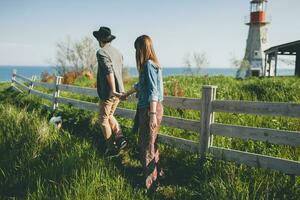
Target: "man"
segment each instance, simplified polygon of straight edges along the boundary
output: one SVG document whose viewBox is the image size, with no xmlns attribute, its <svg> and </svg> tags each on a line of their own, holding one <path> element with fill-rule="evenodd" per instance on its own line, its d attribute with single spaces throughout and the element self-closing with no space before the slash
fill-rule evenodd
<svg viewBox="0 0 300 200">
<path fill-rule="evenodd" d="M 97 90 L 100 100 L 100 119 L 101 129 L 103 134 L 106 141 L 106 148 L 105 155 L 109 157 L 118 155 L 119 150 L 123 149 L 127 144 L 125 138 L 122 134 L 122 131 L 117 121 L 113 115 L 122 96 L 122 93 L 124 93 L 124 89 L 122 77 L 123 59 L 122 54 L 118 50 L 111 46 L 111 41 L 117 37 L 111 34 L 111 30 L 107 27 L 101 27 L 98 31 L 93 32 L 94 37 L 98 40 L 100 48 L 96 54 L 98 63 L 97 82 Z"/>
</svg>

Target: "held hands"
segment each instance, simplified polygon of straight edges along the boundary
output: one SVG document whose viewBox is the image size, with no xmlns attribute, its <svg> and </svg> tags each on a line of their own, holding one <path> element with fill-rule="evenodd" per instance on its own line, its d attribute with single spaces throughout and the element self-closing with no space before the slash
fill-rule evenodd
<svg viewBox="0 0 300 200">
<path fill-rule="evenodd" d="M 128 100 L 128 97 L 134 93 L 136 92 L 135 88 L 133 88 L 128 91 L 124 93 L 121 94 L 123 95 L 119 98 L 122 100 Z"/>
<path fill-rule="evenodd" d="M 129 97 L 128 93 L 122 93 L 122 97 L 121 95 L 120 100 L 124 100 L 122 101 L 127 100 L 128 100 L 128 95 Z"/>
<path fill-rule="evenodd" d="M 130 94 L 122 92 L 121 93 L 117 92 L 112 92 L 112 95 L 115 97 L 119 98 L 121 100 L 127 100 L 129 95 L 130 95 Z"/>
<path fill-rule="evenodd" d="M 113 91 L 112 94 L 114 97 L 121 98 L 122 97 L 124 93 L 120 93 L 115 91 Z"/>
</svg>

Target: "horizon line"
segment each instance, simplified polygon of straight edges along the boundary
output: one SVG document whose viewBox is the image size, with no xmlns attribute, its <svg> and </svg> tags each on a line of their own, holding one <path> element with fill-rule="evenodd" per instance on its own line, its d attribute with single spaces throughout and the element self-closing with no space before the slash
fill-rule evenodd
<svg viewBox="0 0 300 200">
<path fill-rule="evenodd" d="M 46 65 L 6 65 L 0 64 L 0 67 L 11 67 L 9 68 L 18 67 L 33 67 L 50 68 L 55 68 L 58 66 Z M 239 67 L 231 66 L 224 66 L 216 67 L 211 66 L 207 67 L 199 67 L 202 69 L 236 69 Z M 188 68 L 190 67 L 184 66 L 166 66 L 162 68 Z M 282 67 L 282 66 L 278 68 L 290 69 L 294 69 L 296 67 L 289 67 L 291 66 L 286 67 Z M 136 69 L 136 67 L 134 66 L 126 66 L 123 68 Z M 193 69 L 197 69 L 197 67 L 192 66 L 191 68 Z M 68 67 L 73 67 L 71 66 L 70 66 Z"/>
</svg>

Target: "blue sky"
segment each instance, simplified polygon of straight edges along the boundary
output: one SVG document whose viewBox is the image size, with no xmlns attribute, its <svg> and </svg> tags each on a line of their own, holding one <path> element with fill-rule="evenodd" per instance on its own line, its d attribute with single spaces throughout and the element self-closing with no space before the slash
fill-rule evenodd
<svg viewBox="0 0 300 200">
<path fill-rule="evenodd" d="M 152 38 L 159 58 L 163 66 L 182 66 L 185 53 L 196 51 L 200 52 L 205 51 L 211 67 L 230 67 L 230 57 L 242 58 L 244 53 L 248 28 L 244 23 L 244 17 L 249 14 L 249 0 L 232 0 L 228 1 L 212 0 L 154 0 L 150 1 L 142 0 L 87 0 L 83 1 L 75 0 L 0 0 L 0 65 L 49 65 L 55 62 L 55 44 L 59 41 L 64 40 L 68 35 L 76 41 L 85 36 L 92 36 L 92 31 L 97 30 L 102 25 L 109 26 L 117 39 L 113 41 L 113 45 L 122 51 L 126 66 L 135 66 L 133 43 L 136 37 L 142 34 L 149 34 Z M 300 11 L 300 0 L 269 0 L 268 7 L 268 13 L 272 19 L 268 29 L 268 40 L 270 46 L 300 39 Z"/>
</svg>

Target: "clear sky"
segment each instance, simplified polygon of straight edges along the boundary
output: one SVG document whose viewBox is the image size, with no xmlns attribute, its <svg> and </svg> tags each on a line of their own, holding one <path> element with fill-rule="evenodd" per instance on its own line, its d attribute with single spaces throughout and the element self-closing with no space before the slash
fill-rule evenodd
<svg viewBox="0 0 300 200">
<path fill-rule="evenodd" d="M 129 0 L 0 0 L 0 65 L 51 65 L 55 59 L 55 45 L 58 41 L 64 40 L 68 34 L 73 40 L 78 40 L 84 36 L 92 36 L 92 31 L 98 30 L 101 25 L 109 26 L 117 37 L 112 44 L 124 53 L 125 65 L 130 66 L 135 66 L 133 43 L 137 36 L 144 34 L 150 35 L 153 39 L 155 48 L 162 65 L 166 67 L 183 66 L 183 57 L 186 53 L 196 51 L 200 52 L 205 51 L 211 67 L 230 67 L 230 57 L 242 58 L 245 50 L 248 26 L 244 25 L 244 17 L 249 14 L 249 0 Z M 270 46 L 300 39 L 300 0 L 268 0 L 268 14 L 271 15 L 272 20 L 268 30 L 268 40 Z"/>
</svg>

